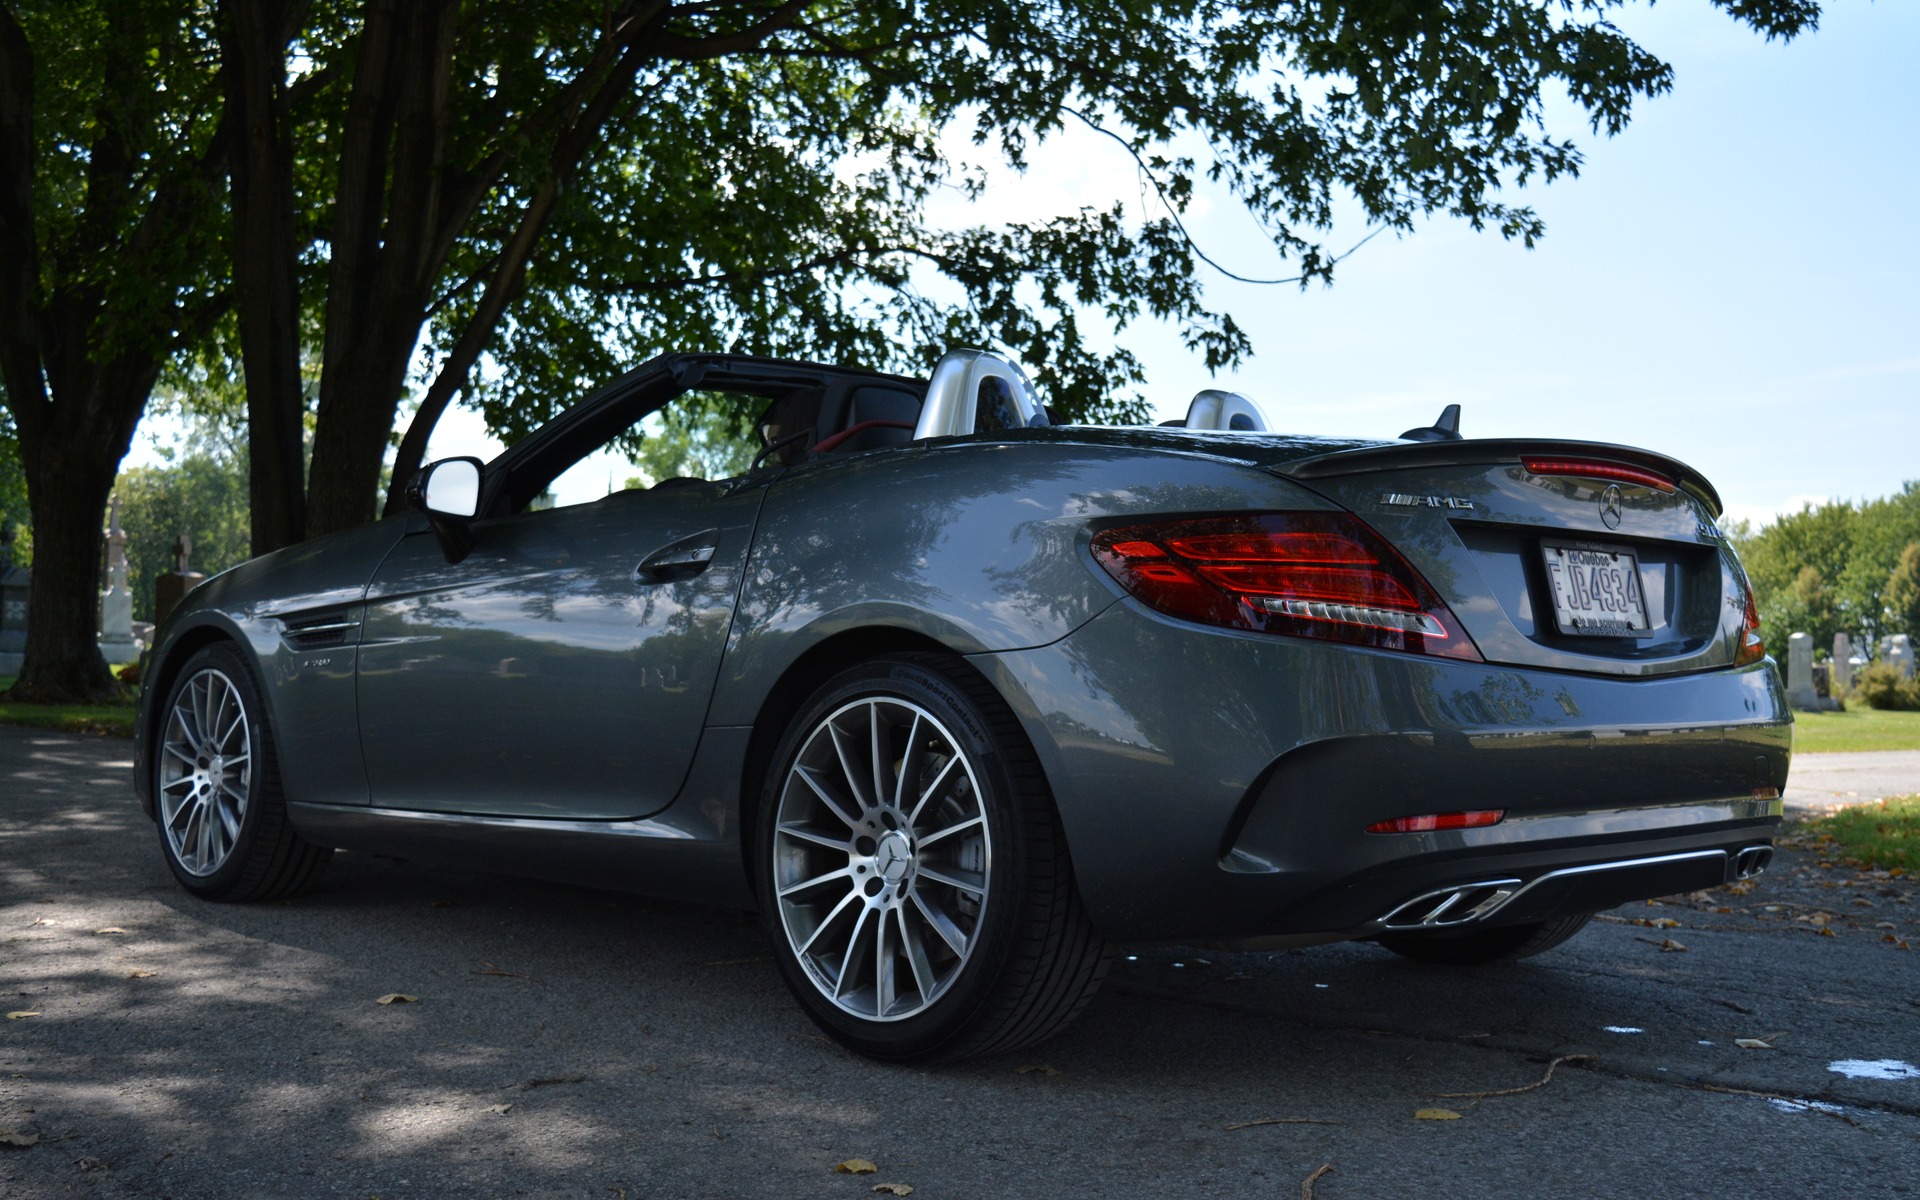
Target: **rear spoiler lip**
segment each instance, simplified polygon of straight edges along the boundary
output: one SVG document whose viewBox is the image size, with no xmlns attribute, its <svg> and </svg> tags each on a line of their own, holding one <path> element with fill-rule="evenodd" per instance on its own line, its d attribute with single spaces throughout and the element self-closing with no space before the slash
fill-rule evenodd
<svg viewBox="0 0 1920 1200">
<path fill-rule="evenodd" d="M 1361 474 L 1374 471 L 1435 466 L 1484 466 L 1519 462 L 1523 456 L 1573 456 L 1653 469 L 1673 477 L 1679 487 L 1703 503 L 1716 520 L 1725 510 L 1717 491 L 1702 474 L 1681 461 L 1654 451 L 1608 443 L 1569 440 L 1504 438 L 1406 442 L 1334 452 L 1290 461 L 1270 468 L 1280 475 L 1305 480 Z"/>
</svg>

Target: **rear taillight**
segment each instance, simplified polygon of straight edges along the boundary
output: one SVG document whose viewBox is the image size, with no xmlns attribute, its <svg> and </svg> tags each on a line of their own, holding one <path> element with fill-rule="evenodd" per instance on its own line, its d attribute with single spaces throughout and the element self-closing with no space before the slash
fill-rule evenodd
<svg viewBox="0 0 1920 1200">
<path fill-rule="evenodd" d="M 1745 591 L 1742 627 L 1734 665 L 1743 666 L 1761 661 L 1766 656 L 1766 649 L 1760 630 L 1761 624 L 1754 593 L 1749 583 L 1742 574 L 1741 581 Z"/>
<path fill-rule="evenodd" d="M 1632 483 L 1668 492 L 1676 491 L 1675 483 L 1665 475 L 1646 468 L 1602 460 L 1565 458 L 1523 457 L 1521 461 L 1524 468 L 1529 474 L 1545 476 L 1592 478 L 1618 483 Z"/>
<path fill-rule="evenodd" d="M 1477 661 L 1483 660 L 1444 602 L 1408 563 L 1375 532 L 1351 514 L 1306 512 L 1142 524 L 1106 530 L 1093 537 L 1093 557 L 1129 592 L 1162 613 L 1198 622 Z"/>
</svg>

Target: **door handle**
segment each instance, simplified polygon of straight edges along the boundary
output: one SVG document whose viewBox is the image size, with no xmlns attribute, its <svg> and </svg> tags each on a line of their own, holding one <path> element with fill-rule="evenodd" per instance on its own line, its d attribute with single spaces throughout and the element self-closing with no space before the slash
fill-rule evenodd
<svg viewBox="0 0 1920 1200">
<path fill-rule="evenodd" d="M 657 550 L 642 559 L 633 572 L 634 583 L 646 585 L 681 581 L 698 575 L 710 565 L 716 552 L 719 533 L 718 529 L 711 529 L 679 540 Z"/>
</svg>

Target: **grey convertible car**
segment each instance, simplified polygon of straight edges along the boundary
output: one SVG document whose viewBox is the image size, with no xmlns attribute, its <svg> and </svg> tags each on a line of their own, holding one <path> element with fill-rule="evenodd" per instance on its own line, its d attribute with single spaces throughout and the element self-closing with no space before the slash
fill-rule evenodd
<svg viewBox="0 0 1920 1200">
<path fill-rule="evenodd" d="M 1461 439 L 1456 410 L 1395 440 L 1277 436 L 1242 396 L 1204 391 L 1175 427 L 1107 428 L 1053 424 L 1017 367 L 985 351 L 952 351 L 926 379 L 736 355 L 669 354 L 602 389 L 493 460 L 436 461 L 413 482 L 414 512 L 248 562 L 196 588 L 164 627 L 138 718 L 138 789 L 178 882 L 208 900 L 277 897 L 312 883 L 335 848 L 412 856 L 759 909 L 789 988 L 822 1029 L 858 1052 L 894 1060 L 949 1059 L 1022 1047 L 1064 1027 L 1101 983 L 1111 944 L 1180 940 L 1257 947 L 1368 939 L 1409 958 L 1466 965 L 1528 955 L 1565 941 L 1599 909 L 1757 874 L 1769 861 L 1790 754 L 1790 718 L 1710 484 L 1671 457 L 1605 443 Z M 544 508 L 561 473 L 685 396 L 753 407 L 763 448 L 751 469 L 727 479 L 674 479 Z"/>
</svg>

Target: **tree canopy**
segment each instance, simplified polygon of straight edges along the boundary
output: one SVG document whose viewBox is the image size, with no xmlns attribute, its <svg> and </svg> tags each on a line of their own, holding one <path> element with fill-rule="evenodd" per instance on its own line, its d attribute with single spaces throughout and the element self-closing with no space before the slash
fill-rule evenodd
<svg viewBox="0 0 1920 1200">
<path fill-rule="evenodd" d="M 502 436 L 517 434 L 618 369 L 663 349 L 732 349 L 922 370 L 948 344 L 994 343 L 1018 355 L 1057 408 L 1082 419 L 1139 416 L 1143 373 L 1124 332 L 1143 317 L 1170 322 L 1209 369 L 1232 367 L 1251 352 L 1245 329 L 1205 300 L 1210 260 L 1188 239 L 1181 217 L 1206 188 L 1242 203 L 1271 239 L 1284 283 L 1332 279 L 1336 210 L 1373 229 L 1409 230 L 1422 215 L 1446 214 L 1531 244 L 1544 225 L 1511 189 L 1577 172 L 1582 157 L 1569 132 L 1546 127 L 1547 101 L 1569 94 L 1597 135 L 1620 132 L 1638 101 L 1671 88 L 1671 69 L 1608 20 L 1624 0 L 1467 0 L 1463 3 L 1133 0 L 1105 4 L 956 0 L 891 5 L 794 0 L 544 0 L 486 6 L 443 0 L 119 0 L 0 4 L 0 374 L 19 427 L 48 594 L 34 613 L 82 607 L 106 486 L 162 364 L 186 352 L 245 375 L 255 551 L 372 517 L 384 460 L 410 392 L 421 398 L 399 444 L 393 477 L 403 485 L 444 408 L 464 392 Z M 1104 133 L 1156 201 L 952 229 L 928 218 L 931 197 L 984 186 L 943 151 L 951 129 L 1020 167 L 1071 123 Z M 39 695 L 98 686 L 77 627 L 31 639 L 23 687 Z M 1814 0 L 1713 0 L 1766 37 L 1792 37 L 1818 20 Z M 303 468 L 301 430 L 312 406 L 312 468 Z M 83 463 L 49 451 L 54 445 L 93 448 Z"/>
<path fill-rule="evenodd" d="M 1759 602 L 1765 642 L 1776 655 L 1782 654 L 1792 632 L 1809 632 L 1819 653 L 1826 653 L 1836 632 L 1845 631 L 1859 640 L 1906 632 L 1920 639 L 1920 609 L 1913 606 L 1920 584 L 1920 481 L 1911 481 L 1890 496 L 1859 502 L 1832 502 L 1784 515 L 1756 532 L 1741 532 L 1735 539 Z"/>
</svg>

